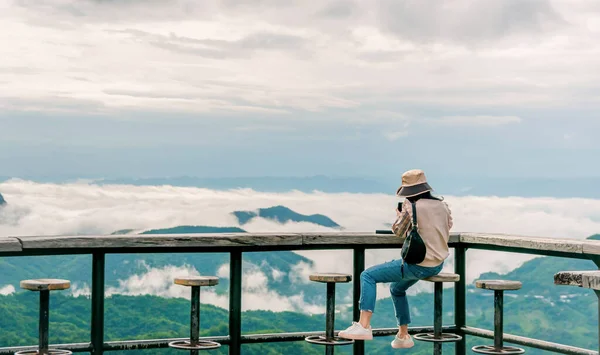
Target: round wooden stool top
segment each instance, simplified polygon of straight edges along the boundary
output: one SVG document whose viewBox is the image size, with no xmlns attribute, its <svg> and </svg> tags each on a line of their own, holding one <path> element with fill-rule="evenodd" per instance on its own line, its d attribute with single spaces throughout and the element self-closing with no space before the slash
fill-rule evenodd
<svg viewBox="0 0 600 355">
<path fill-rule="evenodd" d="M 476 287 L 478 288 L 492 290 L 518 290 L 522 287 L 522 283 L 518 281 L 504 280 L 476 280 Z"/>
<path fill-rule="evenodd" d="M 24 280 L 20 281 L 20 286 L 21 288 L 33 291 L 43 291 L 64 290 L 70 288 L 70 281 L 61 279 L 33 279 L 31 280 Z"/>
<path fill-rule="evenodd" d="M 179 285 L 186 286 L 213 286 L 218 285 L 219 281 L 218 277 L 212 276 L 187 276 L 185 277 L 181 277 L 175 278 L 174 283 Z"/>
<path fill-rule="evenodd" d="M 439 273 L 439 274 L 423 279 L 424 281 L 437 282 L 456 282 L 460 281 L 460 276 L 459 274 L 449 273 Z"/>
<path fill-rule="evenodd" d="M 317 274 L 313 274 L 308 277 L 312 281 L 326 283 L 346 283 L 352 281 L 352 276 L 347 274 L 335 273 L 319 273 Z"/>
</svg>

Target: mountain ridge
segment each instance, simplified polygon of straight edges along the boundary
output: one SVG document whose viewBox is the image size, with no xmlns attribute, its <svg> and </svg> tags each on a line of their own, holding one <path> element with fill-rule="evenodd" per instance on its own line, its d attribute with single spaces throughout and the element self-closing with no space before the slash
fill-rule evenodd
<svg viewBox="0 0 600 355">
<path fill-rule="evenodd" d="M 242 225 L 246 224 L 256 218 L 262 218 L 274 221 L 283 224 L 291 221 L 294 222 L 307 222 L 326 227 L 340 229 L 341 226 L 325 215 L 319 214 L 304 215 L 296 212 L 282 205 L 278 205 L 267 208 L 261 208 L 255 211 L 235 211 L 231 213 L 237 218 L 239 224 Z"/>
</svg>

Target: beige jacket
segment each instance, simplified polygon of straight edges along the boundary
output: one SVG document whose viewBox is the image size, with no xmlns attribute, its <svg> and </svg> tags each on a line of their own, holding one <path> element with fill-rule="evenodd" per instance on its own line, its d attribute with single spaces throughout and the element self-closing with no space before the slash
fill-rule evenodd
<svg viewBox="0 0 600 355">
<path fill-rule="evenodd" d="M 450 230 L 453 226 L 453 222 L 450 209 L 446 203 L 442 201 L 430 199 L 420 199 L 416 203 L 418 231 L 425 243 L 427 251 L 424 261 L 418 266 L 432 267 L 440 265 L 449 255 L 448 244 Z M 400 237 L 406 237 L 407 233 L 412 227 L 412 204 L 406 199 L 403 204 L 401 214 L 391 227 L 394 234 Z"/>
</svg>

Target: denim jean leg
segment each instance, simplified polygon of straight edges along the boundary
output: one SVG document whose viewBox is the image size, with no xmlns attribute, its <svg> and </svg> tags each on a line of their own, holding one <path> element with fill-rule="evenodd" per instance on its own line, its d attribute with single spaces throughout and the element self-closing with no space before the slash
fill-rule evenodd
<svg viewBox="0 0 600 355">
<path fill-rule="evenodd" d="M 412 279 L 410 280 L 406 280 L 390 283 L 390 291 L 393 303 L 398 326 L 411 324 L 411 319 L 409 306 L 408 301 L 406 294 L 406 290 L 413 285 L 419 281 L 416 279 Z"/>
<path fill-rule="evenodd" d="M 374 313 L 376 300 L 376 284 L 378 283 L 402 281 L 402 275 L 401 270 L 402 260 L 394 260 L 389 262 L 388 262 L 371 267 L 362 272 L 360 277 L 361 285 L 361 293 L 359 303 L 359 309 L 362 311 L 369 311 Z"/>
<path fill-rule="evenodd" d="M 406 295 L 406 291 L 420 280 L 424 278 L 438 274 L 442 270 L 443 264 L 435 267 L 425 267 L 416 265 L 406 264 L 403 267 L 404 271 L 403 278 L 401 281 L 390 283 L 390 291 L 394 306 L 398 326 L 407 325 L 411 323 L 410 310 L 408 300 Z"/>
</svg>

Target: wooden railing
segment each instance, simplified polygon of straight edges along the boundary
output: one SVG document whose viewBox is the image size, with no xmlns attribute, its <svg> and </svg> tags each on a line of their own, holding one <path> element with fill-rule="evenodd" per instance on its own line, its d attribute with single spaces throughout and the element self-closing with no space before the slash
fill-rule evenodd
<svg viewBox="0 0 600 355">
<path fill-rule="evenodd" d="M 92 272 L 91 299 L 92 305 L 90 342 L 86 343 L 60 344 L 59 348 L 79 352 L 89 352 L 102 355 L 104 351 L 167 348 L 168 343 L 178 339 L 162 339 L 106 342 L 104 338 L 105 256 L 109 254 L 124 253 L 195 253 L 228 252 L 230 256 L 229 336 L 206 338 L 228 345 L 230 354 L 240 354 L 242 344 L 269 342 L 300 341 L 307 336 L 324 332 L 287 333 L 248 335 L 241 334 L 242 262 L 243 252 L 353 249 L 353 280 L 358 280 L 365 266 L 365 249 L 401 249 L 402 239 L 383 231 L 379 233 L 320 233 L 298 234 L 262 233 L 162 235 L 35 236 L 21 237 L 0 237 L 0 257 L 85 254 L 92 255 Z M 453 332 L 463 336 L 463 340 L 455 344 L 456 355 L 467 354 L 465 339 L 467 335 L 488 338 L 494 337 L 491 331 L 469 327 L 466 322 L 466 250 L 478 249 L 593 260 L 600 269 L 600 242 L 569 239 L 557 239 L 491 234 L 453 233 L 448 244 L 454 249 L 454 269 L 461 277 L 454 287 L 454 324 L 444 327 L 444 332 Z M 599 354 L 599 352 L 505 333 L 504 340 L 508 342 L 564 354 Z M 358 319 L 359 282 L 353 282 L 354 319 Z M 0 348 L 0 355 L 35 348 L 35 346 Z M 394 335 L 398 328 L 374 329 L 374 336 Z M 364 354 L 364 343 L 358 340 L 354 345 L 354 354 Z M 431 327 L 412 327 L 410 333 L 433 331 Z"/>
</svg>

